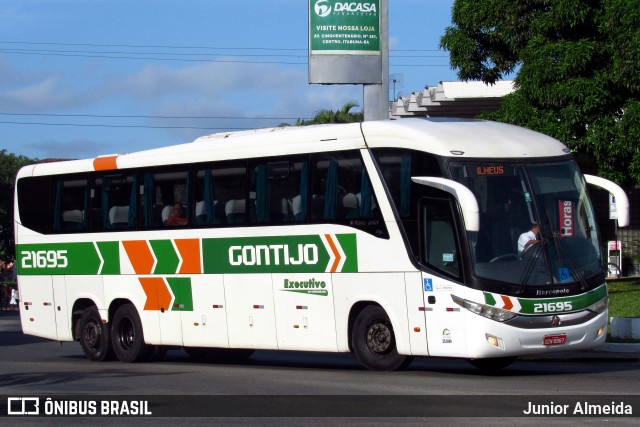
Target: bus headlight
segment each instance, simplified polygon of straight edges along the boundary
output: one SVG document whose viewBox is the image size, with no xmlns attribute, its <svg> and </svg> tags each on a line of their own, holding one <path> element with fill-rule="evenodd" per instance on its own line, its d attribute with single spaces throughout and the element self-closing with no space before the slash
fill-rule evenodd
<svg viewBox="0 0 640 427">
<path fill-rule="evenodd" d="M 599 314 L 602 313 L 607 309 L 608 305 L 608 296 L 602 299 L 586 309 L 588 310 Z"/>
<path fill-rule="evenodd" d="M 504 322 L 517 316 L 517 314 L 509 311 L 463 299 L 453 295 L 451 295 L 454 302 L 460 306 L 474 313 L 498 322 Z"/>
</svg>

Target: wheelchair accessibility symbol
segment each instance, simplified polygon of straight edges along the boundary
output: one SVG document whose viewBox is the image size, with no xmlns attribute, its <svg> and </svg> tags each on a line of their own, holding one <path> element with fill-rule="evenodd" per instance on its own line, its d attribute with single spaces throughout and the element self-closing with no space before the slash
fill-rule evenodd
<svg viewBox="0 0 640 427">
<path fill-rule="evenodd" d="M 571 274 L 568 268 L 561 267 L 558 269 L 559 281 L 562 282 L 569 282 L 571 279 Z"/>
</svg>

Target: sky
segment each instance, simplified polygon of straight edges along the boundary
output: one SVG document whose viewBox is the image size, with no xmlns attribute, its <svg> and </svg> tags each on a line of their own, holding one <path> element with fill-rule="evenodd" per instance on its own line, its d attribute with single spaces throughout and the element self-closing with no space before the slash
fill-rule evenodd
<svg viewBox="0 0 640 427">
<path fill-rule="evenodd" d="M 322 109 L 337 110 L 351 100 L 362 106 L 362 85 L 309 85 L 308 80 L 308 0 L 0 0 L 0 150 L 33 158 L 90 158 L 101 154 L 124 153 L 189 142 L 200 136 L 220 132 L 276 126 L 281 123 L 294 123 L 297 118 L 309 118 Z M 457 81 L 456 71 L 450 68 L 447 52 L 439 49 L 439 39 L 450 24 L 453 0 L 389 0 L 390 76 L 397 81 L 394 93 L 406 95 L 443 81 Z"/>
</svg>

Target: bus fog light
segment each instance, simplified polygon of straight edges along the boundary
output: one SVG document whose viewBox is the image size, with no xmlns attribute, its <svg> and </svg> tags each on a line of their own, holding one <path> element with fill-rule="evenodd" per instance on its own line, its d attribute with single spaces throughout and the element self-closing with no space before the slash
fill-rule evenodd
<svg viewBox="0 0 640 427">
<path fill-rule="evenodd" d="M 595 336 L 599 337 L 604 333 L 605 327 L 600 327 L 597 332 L 597 335 Z"/>
<path fill-rule="evenodd" d="M 504 344 L 502 339 L 498 337 L 493 336 L 489 334 L 485 334 L 488 343 L 500 349 L 504 349 Z"/>
</svg>

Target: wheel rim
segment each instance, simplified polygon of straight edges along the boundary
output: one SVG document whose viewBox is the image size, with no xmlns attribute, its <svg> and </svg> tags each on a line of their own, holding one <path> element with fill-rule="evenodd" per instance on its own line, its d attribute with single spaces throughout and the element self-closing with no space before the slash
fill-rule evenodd
<svg viewBox="0 0 640 427">
<path fill-rule="evenodd" d="M 101 344 L 102 340 L 102 330 L 99 324 L 94 320 L 92 320 L 86 324 L 83 335 L 85 344 L 91 349 L 95 350 L 99 348 Z"/>
<path fill-rule="evenodd" d="M 389 322 L 382 320 L 377 320 L 372 322 L 367 331 L 367 346 L 372 353 L 382 355 L 389 353 L 393 347 L 393 334 Z"/>
<path fill-rule="evenodd" d="M 118 340 L 122 349 L 126 350 L 130 350 L 134 344 L 136 335 L 134 327 L 132 322 L 129 319 L 125 318 L 120 321 L 118 332 Z"/>
</svg>

